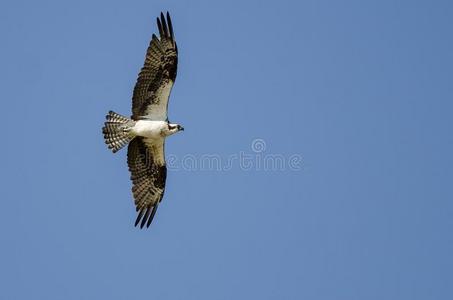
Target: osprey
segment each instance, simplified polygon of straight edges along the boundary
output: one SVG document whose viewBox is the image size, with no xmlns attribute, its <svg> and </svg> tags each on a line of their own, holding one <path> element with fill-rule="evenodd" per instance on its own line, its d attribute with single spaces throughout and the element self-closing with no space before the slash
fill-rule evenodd
<svg viewBox="0 0 453 300">
<path fill-rule="evenodd" d="M 177 73 L 178 52 L 170 16 L 168 11 L 165 18 L 163 12 L 157 20 L 160 38 L 153 34 L 150 44 L 147 50 L 144 65 L 139 74 L 133 91 L 132 104 L 132 117 L 128 118 L 111 111 L 107 114 L 103 129 L 105 142 L 114 154 L 128 143 L 127 161 L 133 185 L 132 190 L 138 215 L 134 226 L 140 224 L 140 228 L 149 227 L 154 217 L 158 206 L 164 195 L 167 170 L 165 161 L 164 146 L 166 137 L 185 129 L 178 124 L 170 123 L 168 119 L 168 101 Z"/>
</svg>

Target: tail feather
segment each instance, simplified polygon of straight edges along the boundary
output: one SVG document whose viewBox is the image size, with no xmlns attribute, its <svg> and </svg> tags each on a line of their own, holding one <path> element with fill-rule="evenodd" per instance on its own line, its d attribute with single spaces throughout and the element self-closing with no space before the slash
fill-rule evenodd
<svg viewBox="0 0 453 300">
<path fill-rule="evenodd" d="M 124 116 L 118 114 L 110 110 L 106 117 L 106 121 L 102 130 L 104 136 L 105 142 L 109 148 L 115 153 L 122 148 L 131 141 L 135 137 L 130 133 L 130 129 L 135 125 L 135 121 L 132 120 Z"/>
</svg>

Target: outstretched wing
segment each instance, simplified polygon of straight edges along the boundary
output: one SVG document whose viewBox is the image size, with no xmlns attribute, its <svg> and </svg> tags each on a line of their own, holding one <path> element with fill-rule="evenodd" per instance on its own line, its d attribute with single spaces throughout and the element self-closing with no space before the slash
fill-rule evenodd
<svg viewBox="0 0 453 300">
<path fill-rule="evenodd" d="M 160 140 L 152 140 L 141 137 L 136 137 L 129 143 L 128 150 L 128 164 L 133 184 L 132 190 L 138 215 L 135 224 L 136 227 L 140 222 L 140 229 L 145 226 L 149 227 L 155 215 L 158 205 L 162 199 L 164 194 L 167 170 L 164 157 L 164 139 Z"/>
<path fill-rule="evenodd" d="M 140 72 L 133 92 L 132 117 L 135 121 L 141 118 L 164 121 L 167 120 L 168 99 L 177 74 L 178 51 L 174 36 L 172 24 L 169 13 L 167 11 L 166 20 L 162 12 L 157 21 L 160 37 L 158 39 L 154 33 L 147 51 L 144 65 Z"/>
</svg>

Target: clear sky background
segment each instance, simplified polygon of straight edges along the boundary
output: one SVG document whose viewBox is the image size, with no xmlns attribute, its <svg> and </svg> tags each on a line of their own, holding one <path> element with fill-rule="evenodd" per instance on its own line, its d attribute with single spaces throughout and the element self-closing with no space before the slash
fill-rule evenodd
<svg viewBox="0 0 453 300">
<path fill-rule="evenodd" d="M 0 299 L 411 299 L 453 299 L 453 121 L 453 5 L 451 1 L 250 1 L 2 1 L 0 5 L 0 69 L 2 120 L 0 230 Z M 113 156 L 105 146 L 100 129 L 107 111 L 111 109 L 129 116 L 132 90 L 152 33 L 157 31 L 155 19 L 162 10 L 171 12 L 180 52 L 178 77 L 170 102 L 170 120 L 183 124 L 186 131 L 167 140 L 166 151 L 177 158 L 215 154 L 223 160 L 240 153 L 252 154 L 251 141 L 261 138 L 267 145 L 262 155 L 302 156 L 302 169 L 265 171 L 257 167 L 243 171 L 238 164 L 226 171 L 177 167 L 169 172 L 165 197 L 149 230 L 139 230 L 132 225 L 136 217 L 124 150 Z"/>
</svg>

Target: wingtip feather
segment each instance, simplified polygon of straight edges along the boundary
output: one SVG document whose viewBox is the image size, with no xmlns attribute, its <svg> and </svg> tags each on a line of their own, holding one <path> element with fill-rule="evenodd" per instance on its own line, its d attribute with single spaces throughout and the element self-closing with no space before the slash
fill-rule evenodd
<svg viewBox="0 0 453 300">
<path fill-rule="evenodd" d="M 146 210 L 146 212 L 143 218 L 142 219 L 140 226 L 141 230 L 143 228 L 146 223 L 147 219 L 148 219 L 151 212 L 151 208 L 149 205 Z"/>
<path fill-rule="evenodd" d="M 165 38 L 169 36 L 167 25 L 167 23 L 165 19 L 165 17 L 163 13 L 162 11 L 160 17 L 161 17 L 161 21 L 163 33 L 164 34 L 160 36 L 163 38 Z"/>
<path fill-rule="evenodd" d="M 151 224 L 153 220 L 157 210 L 158 205 L 158 201 L 153 207 L 152 211 L 147 223 L 147 227 L 148 229 Z"/>
<path fill-rule="evenodd" d="M 169 12 L 167 10 L 167 20 L 169 31 L 170 37 L 173 42 L 174 42 L 174 33 L 172 23 Z"/>
<path fill-rule="evenodd" d="M 139 223 L 141 219 L 144 212 L 144 209 L 141 209 L 136 219 L 134 227 L 135 226 L 136 228 Z"/>
<path fill-rule="evenodd" d="M 157 24 L 159 33 L 162 38 L 163 35 L 163 31 L 161 22 L 159 18 L 155 18 L 157 19 Z M 153 36 L 155 36 L 154 33 Z"/>
</svg>

